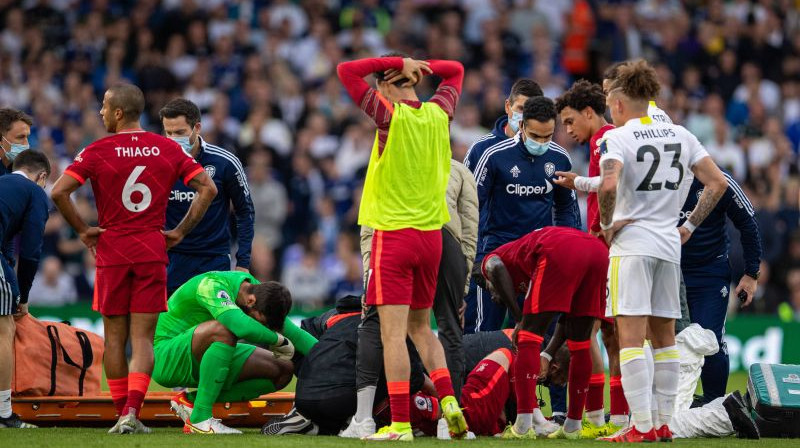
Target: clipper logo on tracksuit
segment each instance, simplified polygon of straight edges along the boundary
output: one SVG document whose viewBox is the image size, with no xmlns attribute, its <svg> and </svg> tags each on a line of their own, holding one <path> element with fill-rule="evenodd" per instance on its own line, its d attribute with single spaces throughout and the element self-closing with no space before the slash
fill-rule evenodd
<svg viewBox="0 0 800 448">
<path fill-rule="evenodd" d="M 176 190 L 172 190 L 169 199 L 171 201 L 185 202 L 185 201 L 189 202 L 193 201 L 196 195 L 196 191 L 183 191 L 175 189 Z"/>
<path fill-rule="evenodd" d="M 553 185 L 547 180 L 545 180 L 545 186 L 522 185 L 520 184 L 506 184 L 506 191 L 507 193 L 519 196 L 524 197 L 532 195 L 536 195 L 549 194 L 553 189 Z"/>
</svg>

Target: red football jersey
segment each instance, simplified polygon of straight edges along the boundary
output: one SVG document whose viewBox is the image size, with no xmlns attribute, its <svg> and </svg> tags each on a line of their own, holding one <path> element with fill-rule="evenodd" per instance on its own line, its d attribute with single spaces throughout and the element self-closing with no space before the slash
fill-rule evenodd
<svg viewBox="0 0 800 448">
<path fill-rule="evenodd" d="M 588 172 L 589 177 L 601 176 L 599 163 L 601 155 L 600 150 L 597 143 L 608 130 L 614 129 L 613 125 L 609 124 L 599 129 L 590 139 L 590 158 Z M 587 227 L 596 232 L 601 232 L 597 192 L 589 192 L 587 199 Z"/>
<path fill-rule="evenodd" d="M 493 251 L 484 258 L 481 272 L 486 273 L 485 266 L 486 262 L 494 256 L 499 256 L 511 276 L 513 284 L 518 293 L 523 293 L 527 291 L 530 280 L 534 277 L 538 259 L 542 255 L 561 257 L 570 257 L 570 254 L 584 250 L 588 241 L 596 242 L 596 238 L 577 229 L 566 227 L 549 226 L 535 230 L 516 240 L 503 245 Z"/>
<path fill-rule="evenodd" d="M 140 130 L 121 132 L 104 138 L 86 147 L 64 172 L 83 184 L 87 180 L 91 180 L 98 212 L 98 225 L 107 230 L 99 237 L 96 250 L 98 266 L 109 266 L 145 262 L 168 262 L 165 239 L 161 232 L 165 225 L 167 205 L 172 186 L 179 177 L 186 183 L 204 169 L 194 159 L 185 153 L 177 143 L 160 135 Z"/>
</svg>

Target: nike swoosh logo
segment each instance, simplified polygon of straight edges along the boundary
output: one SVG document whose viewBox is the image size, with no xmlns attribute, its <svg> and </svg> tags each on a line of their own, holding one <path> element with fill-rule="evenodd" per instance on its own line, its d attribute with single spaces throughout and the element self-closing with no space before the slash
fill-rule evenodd
<svg viewBox="0 0 800 448">
<path fill-rule="evenodd" d="M 188 424 L 192 432 L 203 434 L 214 434 L 214 431 L 212 427 L 208 430 L 204 431 L 191 424 Z"/>
</svg>

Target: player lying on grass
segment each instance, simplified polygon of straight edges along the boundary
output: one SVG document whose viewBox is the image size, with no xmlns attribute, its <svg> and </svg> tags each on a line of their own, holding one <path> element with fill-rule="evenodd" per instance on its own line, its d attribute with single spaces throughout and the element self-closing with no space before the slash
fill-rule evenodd
<svg viewBox="0 0 800 448">
<path fill-rule="evenodd" d="M 605 300 L 603 286 L 606 282 L 607 248 L 599 239 L 579 230 L 560 227 L 545 227 L 500 247 L 488 255 L 483 262 L 482 271 L 492 295 L 505 303 L 513 312 L 518 324 L 514 340 L 517 348 L 517 356 L 514 369 L 517 415 L 514 425 L 509 425 L 503 434 L 504 438 L 536 438 L 536 430 L 532 421 L 536 400 L 535 387 L 540 368 L 540 350 L 546 330 L 557 313 L 565 313 L 564 320 L 567 343 L 572 358 L 568 384 L 569 392 L 568 412 L 564 427 L 547 437 L 576 439 L 580 437 L 582 416 L 591 373 L 591 360 L 589 352 L 589 338 L 596 318 L 601 316 Z M 516 294 L 526 291 L 524 310 L 520 311 L 515 300 Z"/>
<path fill-rule="evenodd" d="M 285 416 L 276 417 L 262 427 L 262 433 L 268 435 L 295 434 L 316 434 L 329 435 L 336 434 L 347 425 L 349 417 L 355 412 L 357 404 L 357 385 L 356 364 L 359 329 L 361 322 L 361 298 L 353 296 L 338 299 L 335 309 L 316 317 L 304 319 L 301 327 L 319 340 L 298 365 L 296 369 L 297 378 L 295 400 L 295 408 Z M 424 369 L 418 354 L 408 339 L 410 362 L 410 392 L 412 396 L 424 386 Z M 375 393 L 374 401 L 369 404 L 370 413 L 388 397 L 385 377 L 381 375 Z"/>
<path fill-rule="evenodd" d="M 706 356 L 711 356 L 717 352 L 718 346 L 714 332 L 703 328 L 696 324 L 692 324 L 675 337 L 680 357 L 679 388 L 675 403 L 675 410 L 670 427 L 673 438 L 724 437 L 735 434 L 742 438 L 759 439 L 759 431 L 746 409 L 746 406 L 738 390 L 699 407 L 690 408 Z M 550 367 L 549 374 L 561 377 L 565 375 L 562 362 Z M 581 437 L 587 439 L 595 439 L 594 432 L 585 427 Z M 553 348 L 548 345 L 548 351 Z"/>
<path fill-rule="evenodd" d="M 167 303 L 168 311 L 160 315 L 156 329 L 154 346 L 155 360 L 153 379 L 162 386 L 197 388 L 195 392 L 182 392 L 171 400 L 172 408 L 185 423 L 184 431 L 203 434 L 235 434 L 241 432 L 225 426 L 211 415 L 214 402 L 245 401 L 283 388 L 290 382 L 294 369 L 291 360 L 295 350 L 305 355 L 316 342 L 315 338 L 297 327 L 286 317 L 292 305 L 291 295 L 285 287 L 276 282 L 261 283 L 248 273 L 235 272 L 211 272 L 193 277 L 173 294 Z M 241 339 L 268 349 L 245 343 L 237 343 Z"/>
</svg>

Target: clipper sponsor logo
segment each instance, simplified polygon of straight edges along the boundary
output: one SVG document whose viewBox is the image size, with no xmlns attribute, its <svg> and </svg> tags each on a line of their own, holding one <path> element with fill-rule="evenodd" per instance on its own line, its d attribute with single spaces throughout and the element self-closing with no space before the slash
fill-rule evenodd
<svg viewBox="0 0 800 448">
<path fill-rule="evenodd" d="M 549 181 L 545 180 L 546 186 L 538 186 L 515 184 L 507 184 L 506 189 L 507 193 L 510 194 L 519 196 L 524 197 L 532 195 L 536 195 L 549 194 L 553 190 L 553 186 Z"/>
<path fill-rule="evenodd" d="M 172 190 L 169 199 L 171 201 L 175 201 L 180 202 L 189 201 L 189 202 L 193 201 L 197 192 L 191 191 Z"/>
</svg>

